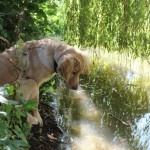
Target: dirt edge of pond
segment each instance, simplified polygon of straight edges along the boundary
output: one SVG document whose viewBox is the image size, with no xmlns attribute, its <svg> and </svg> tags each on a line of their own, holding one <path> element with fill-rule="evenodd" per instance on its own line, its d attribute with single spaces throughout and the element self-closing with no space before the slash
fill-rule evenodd
<svg viewBox="0 0 150 150">
<path fill-rule="evenodd" d="M 39 125 L 34 125 L 31 129 L 31 131 L 28 140 L 30 145 L 30 149 L 28 150 L 60 150 L 60 140 L 59 140 L 63 133 L 62 132 L 58 126 L 54 115 L 54 109 L 50 106 L 42 102 L 40 102 L 39 106 L 39 110 L 42 118 L 43 120 L 43 127 L 41 128 L 40 129 Z"/>
</svg>

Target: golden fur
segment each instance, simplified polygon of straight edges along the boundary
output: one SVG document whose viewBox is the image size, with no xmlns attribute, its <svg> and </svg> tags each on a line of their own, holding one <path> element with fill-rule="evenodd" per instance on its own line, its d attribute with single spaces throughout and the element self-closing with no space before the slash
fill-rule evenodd
<svg viewBox="0 0 150 150">
<path fill-rule="evenodd" d="M 20 86 L 16 88 L 17 92 L 16 93 L 16 99 L 20 99 L 20 94 L 21 92 L 26 100 L 32 99 L 36 100 L 39 104 L 39 88 L 41 84 L 48 80 L 56 73 L 60 74 L 64 80 L 68 88 L 76 90 L 79 85 L 79 77 L 81 73 L 88 73 L 88 64 L 87 59 L 82 51 L 75 49 L 75 48 L 61 42 L 56 41 L 49 39 L 43 39 L 39 40 L 29 41 L 23 44 L 18 46 L 16 45 L 6 50 L 0 54 L 0 69 L 1 67 L 0 76 L 0 86 L 7 84 L 11 84 L 17 81 Z M 33 110 L 34 117 L 28 114 L 28 120 L 31 124 L 34 123 L 36 124 L 38 122 L 42 127 L 43 123 L 40 115 L 38 110 Z"/>
</svg>

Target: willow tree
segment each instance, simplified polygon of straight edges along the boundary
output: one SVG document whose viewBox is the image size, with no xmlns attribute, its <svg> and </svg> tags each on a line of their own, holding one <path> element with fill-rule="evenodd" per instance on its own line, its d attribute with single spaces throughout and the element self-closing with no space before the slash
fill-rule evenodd
<svg viewBox="0 0 150 150">
<path fill-rule="evenodd" d="M 65 19 L 65 39 L 72 44 L 81 45 L 84 47 L 94 46 L 92 47 L 100 47 L 102 46 L 110 50 L 131 50 L 137 55 L 141 55 L 146 56 L 150 55 L 149 38 L 150 34 L 149 27 L 149 0 L 64 0 L 64 6 L 66 14 Z"/>
</svg>

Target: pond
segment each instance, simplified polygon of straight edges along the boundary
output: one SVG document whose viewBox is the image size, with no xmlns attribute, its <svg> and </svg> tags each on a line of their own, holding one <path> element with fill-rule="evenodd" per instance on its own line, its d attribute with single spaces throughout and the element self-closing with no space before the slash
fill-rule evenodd
<svg viewBox="0 0 150 150">
<path fill-rule="evenodd" d="M 149 102 L 149 98 L 148 91 L 149 86 L 144 87 L 142 84 L 143 82 L 134 72 L 117 66 L 118 65 L 110 65 L 99 63 L 101 65 L 95 64 L 92 66 L 91 73 L 87 76 L 81 76 L 81 87 L 76 91 L 66 89 L 64 84 L 62 82 L 57 89 L 52 95 L 53 102 L 50 104 L 55 107 L 56 119 L 65 136 L 61 137 L 62 145 L 61 143 L 62 150 L 150 150 L 150 123 Z"/>
</svg>

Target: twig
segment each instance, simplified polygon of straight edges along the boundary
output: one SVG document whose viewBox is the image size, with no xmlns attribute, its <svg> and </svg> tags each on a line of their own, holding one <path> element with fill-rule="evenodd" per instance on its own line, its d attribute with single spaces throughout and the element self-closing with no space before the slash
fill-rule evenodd
<svg viewBox="0 0 150 150">
<path fill-rule="evenodd" d="M 10 42 L 6 39 L 4 37 L 0 36 L 0 39 L 5 42 L 10 46 L 11 46 Z"/>
<path fill-rule="evenodd" d="M 47 134 L 47 138 L 48 137 L 50 141 L 54 141 L 53 140 L 57 141 L 59 140 L 55 137 L 54 136 L 53 134 L 49 135 L 51 134 Z"/>
<path fill-rule="evenodd" d="M 122 123 L 122 124 L 131 128 L 131 125 L 123 121 L 112 114 L 108 113 L 108 115 Z"/>
</svg>

